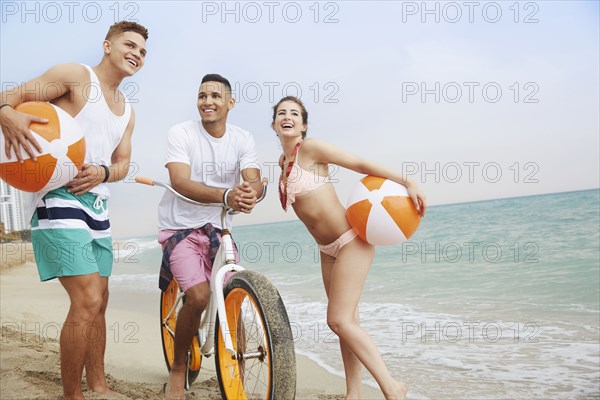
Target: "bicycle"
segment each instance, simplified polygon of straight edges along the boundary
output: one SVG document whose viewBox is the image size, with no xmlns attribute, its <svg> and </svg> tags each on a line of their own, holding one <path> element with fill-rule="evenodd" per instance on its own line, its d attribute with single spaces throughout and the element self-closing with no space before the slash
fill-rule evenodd
<svg viewBox="0 0 600 400">
<path fill-rule="evenodd" d="M 284 304 L 277 290 L 265 276 L 255 271 L 250 271 L 235 263 L 235 256 L 232 239 L 226 219 L 227 213 L 237 214 L 222 204 L 200 203 L 181 195 L 168 184 L 137 176 L 136 182 L 165 188 L 184 201 L 197 205 L 221 207 L 222 241 L 214 261 L 210 282 L 211 298 L 201 317 L 200 328 L 188 351 L 187 359 L 186 390 L 195 381 L 199 374 L 203 357 L 215 356 L 215 365 L 222 399 L 294 399 L 296 390 L 296 366 L 293 336 Z M 169 372 L 173 361 L 175 328 L 178 312 L 185 300 L 185 296 L 174 278 L 165 292 L 161 292 L 160 311 L 162 347 L 166 365 Z M 266 179 L 262 180 L 262 196 L 257 201 L 261 201 L 266 195 Z M 227 272 L 235 272 L 224 287 L 223 283 Z"/>
</svg>

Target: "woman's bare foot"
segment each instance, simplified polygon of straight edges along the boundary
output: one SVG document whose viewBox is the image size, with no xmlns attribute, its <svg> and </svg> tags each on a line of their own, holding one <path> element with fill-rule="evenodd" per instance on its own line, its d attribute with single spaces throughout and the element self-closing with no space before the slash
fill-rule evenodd
<svg viewBox="0 0 600 400">
<path fill-rule="evenodd" d="M 402 400 L 406 399 L 406 397 L 408 390 L 408 386 L 403 382 L 394 381 L 394 384 L 391 391 L 388 393 L 384 393 L 384 396 L 386 400 Z"/>
<path fill-rule="evenodd" d="M 360 392 L 351 392 L 353 393 L 348 392 L 346 395 L 345 400 L 355 400 L 360 399 L 362 398 Z"/>
</svg>

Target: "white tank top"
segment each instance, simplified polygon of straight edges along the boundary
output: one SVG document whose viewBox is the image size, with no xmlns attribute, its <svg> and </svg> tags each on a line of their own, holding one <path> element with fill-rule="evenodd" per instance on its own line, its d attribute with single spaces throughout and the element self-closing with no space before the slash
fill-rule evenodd
<svg viewBox="0 0 600 400">
<path fill-rule="evenodd" d="M 74 117 L 83 130 L 86 141 L 86 149 L 85 164 L 98 164 L 110 166 L 112 154 L 120 142 L 131 117 L 131 106 L 124 94 L 125 104 L 125 109 L 123 115 L 119 116 L 115 115 L 109 108 L 103 95 L 101 87 L 98 79 L 92 68 L 88 65 L 84 65 L 90 73 L 89 96 L 88 100 L 81 111 Z M 110 193 L 106 183 L 102 183 L 89 192 L 98 194 L 107 199 Z"/>
<path fill-rule="evenodd" d="M 110 166 L 112 154 L 120 142 L 131 117 L 131 106 L 124 94 L 125 104 L 125 110 L 122 116 L 115 115 L 110 109 L 104 98 L 98 78 L 90 66 L 82 64 L 90 73 L 90 83 L 85 88 L 90 87 L 88 100 L 82 109 L 75 118 L 81 127 L 86 141 L 86 149 L 85 164 L 100 164 Z M 26 220 L 30 221 L 36 208 L 46 192 L 37 192 L 30 195 L 27 192 L 25 197 L 29 197 L 29 205 L 26 209 Z M 106 200 L 110 195 L 107 183 L 102 183 L 89 191 Z"/>
</svg>

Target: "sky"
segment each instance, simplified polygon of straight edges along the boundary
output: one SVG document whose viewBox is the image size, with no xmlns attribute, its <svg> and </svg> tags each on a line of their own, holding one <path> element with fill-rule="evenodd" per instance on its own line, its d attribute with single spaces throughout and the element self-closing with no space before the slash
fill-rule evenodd
<svg viewBox="0 0 600 400">
<path fill-rule="evenodd" d="M 235 224 L 242 225 L 294 220 L 293 212 L 283 213 L 277 197 L 278 159 L 282 149 L 270 126 L 273 106 L 283 95 L 300 95 L 309 112 L 309 137 L 317 137 L 359 155 L 396 169 L 421 185 L 431 205 L 437 205 L 596 188 L 600 186 L 599 6 L 597 1 L 476 1 L 472 2 L 404 1 L 302 1 L 214 2 L 176 1 L 40 2 L 0 1 L 0 77 L 3 91 L 39 75 L 53 65 L 70 62 L 97 65 L 101 60 L 103 39 L 110 24 L 125 19 L 138 21 L 149 29 L 146 63 L 141 71 L 123 82 L 122 89 L 136 110 L 131 171 L 125 181 L 111 185 L 110 211 L 113 234 L 118 239 L 157 233 L 157 205 L 163 190 L 132 183 L 136 174 L 164 181 L 168 178 L 164 164 L 166 136 L 171 125 L 197 118 L 196 93 L 203 74 L 218 73 L 230 79 L 237 102 L 227 121 L 253 133 L 263 174 L 270 181 L 268 198 L 250 215 L 236 216 Z M 361 175 L 333 168 L 339 198 L 344 203 Z"/>
</svg>

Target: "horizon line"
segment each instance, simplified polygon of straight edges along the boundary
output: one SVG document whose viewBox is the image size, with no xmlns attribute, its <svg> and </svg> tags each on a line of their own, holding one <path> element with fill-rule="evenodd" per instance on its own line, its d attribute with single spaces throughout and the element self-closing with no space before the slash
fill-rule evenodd
<svg viewBox="0 0 600 400">
<path fill-rule="evenodd" d="M 502 200 L 508 200 L 532 197 L 537 197 L 561 194 L 564 194 L 600 190 L 600 186 L 599 187 L 591 188 L 571 190 L 564 191 L 543 193 L 497 198 L 485 199 L 481 200 L 465 201 L 460 202 L 439 204 L 427 207 L 430 209 L 433 208 L 451 206 L 480 203 Z M 257 223 L 243 224 L 237 225 L 234 227 L 247 227 L 267 225 L 289 223 L 294 223 L 292 222 L 301 223 L 296 217 L 295 219 L 279 221 L 274 221 Z M 139 234 L 137 235 L 131 235 L 127 237 L 117 239 L 113 237 L 113 241 L 120 241 L 134 237 L 146 236 L 150 236 L 153 234 Z"/>
</svg>

